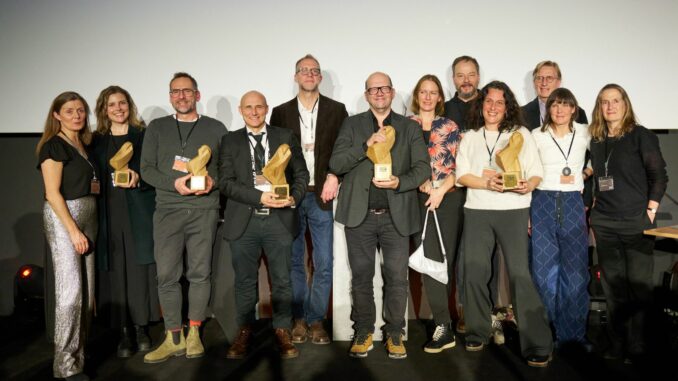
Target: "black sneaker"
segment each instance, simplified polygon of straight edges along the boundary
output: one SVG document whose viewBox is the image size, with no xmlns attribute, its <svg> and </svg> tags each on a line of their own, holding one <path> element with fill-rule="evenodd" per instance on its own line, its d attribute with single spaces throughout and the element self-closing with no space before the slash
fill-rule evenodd
<svg viewBox="0 0 678 381">
<path fill-rule="evenodd" d="M 436 327 L 431 340 L 424 346 L 424 351 L 428 353 L 439 353 L 446 349 L 452 348 L 456 345 L 455 341 L 455 337 L 450 324 L 440 324 L 436 326 Z"/>
</svg>

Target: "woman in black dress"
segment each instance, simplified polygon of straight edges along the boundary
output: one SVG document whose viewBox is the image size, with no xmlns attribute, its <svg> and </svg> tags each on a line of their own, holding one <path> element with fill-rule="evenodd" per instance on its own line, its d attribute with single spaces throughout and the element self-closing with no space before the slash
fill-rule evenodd
<svg viewBox="0 0 678 381">
<path fill-rule="evenodd" d="M 130 357 L 136 350 L 145 351 L 152 347 L 147 331 L 148 321 L 159 320 L 159 305 L 157 291 L 156 269 L 153 256 L 152 217 L 155 207 L 155 189 L 140 179 L 139 163 L 144 133 L 144 123 L 139 118 L 135 104 L 127 91 L 117 86 L 109 86 L 100 93 L 96 106 L 97 128 L 92 140 L 92 152 L 102 177 L 102 193 L 98 203 L 99 222 L 97 267 L 100 271 L 99 303 L 103 311 L 110 314 L 112 326 L 122 330 L 117 350 L 118 357 Z M 114 184 L 112 176 L 115 168 L 111 167 L 110 160 L 127 141 L 133 146 L 133 154 L 128 165 L 129 182 L 122 184 Z"/>
</svg>

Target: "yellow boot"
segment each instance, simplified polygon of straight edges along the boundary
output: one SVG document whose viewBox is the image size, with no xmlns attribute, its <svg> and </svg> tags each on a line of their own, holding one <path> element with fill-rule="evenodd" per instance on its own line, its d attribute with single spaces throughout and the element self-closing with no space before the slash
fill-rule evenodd
<svg viewBox="0 0 678 381">
<path fill-rule="evenodd" d="M 166 361 L 170 356 L 180 356 L 186 354 L 186 343 L 182 330 L 180 333 L 180 340 L 178 344 L 174 344 L 171 331 L 166 331 L 166 336 L 164 342 L 158 347 L 144 356 L 144 363 L 158 363 Z"/>
<path fill-rule="evenodd" d="M 189 329 L 188 335 L 186 339 L 186 358 L 196 358 L 204 356 L 204 348 L 201 342 L 199 329 L 200 327 L 196 325 L 192 325 Z"/>
</svg>

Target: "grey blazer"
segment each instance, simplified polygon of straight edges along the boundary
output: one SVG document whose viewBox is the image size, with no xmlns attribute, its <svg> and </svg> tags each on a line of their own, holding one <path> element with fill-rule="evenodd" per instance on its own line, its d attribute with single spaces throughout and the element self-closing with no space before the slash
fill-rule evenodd
<svg viewBox="0 0 678 381">
<path fill-rule="evenodd" d="M 367 157 L 363 145 L 374 132 L 372 113 L 368 111 L 345 119 L 340 129 L 329 164 L 332 172 L 344 178 L 339 192 L 337 208 L 334 219 L 348 227 L 355 227 L 361 224 L 367 215 L 370 183 L 373 177 L 373 164 Z M 399 190 L 387 190 L 389 209 L 395 227 L 400 235 L 407 236 L 420 231 L 421 225 L 416 190 L 431 174 L 429 159 L 420 126 L 415 122 L 392 111 L 391 121 L 396 133 L 395 143 L 391 151 L 393 175 L 399 177 Z"/>
</svg>

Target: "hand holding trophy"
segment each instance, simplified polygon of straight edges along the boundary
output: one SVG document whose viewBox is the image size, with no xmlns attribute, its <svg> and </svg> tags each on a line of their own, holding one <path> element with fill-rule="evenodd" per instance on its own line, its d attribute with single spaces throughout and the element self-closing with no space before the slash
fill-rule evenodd
<svg viewBox="0 0 678 381">
<path fill-rule="evenodd" d="M 377 181 L 388 181 L 391 179 L 392 171 L 392 160 L 390 152 L 395 142 L 395 129 L 390 125 L 388 126 L 384 126 L 381 132 L 387 139 L 383 142 L 377 142 L 368 147 L 367 152 L 367 156 L 374 164 L 374 179 Z"/>
<path fill-rule="evenodd" d="M 509 190 L 517 188 L 520 180 L 523 180 L 520 162 L 518 157 L 524 141 L 521 132 L 515 131 L 510 137 L 508 145 L 500 152 L 496 156 L 496 162 L 503 171 L 502 177 L 504 190 Z"/>
<path fill-rule="evenodd" d="M 286 181 L 285 172 L 287 166 L 291 158 L 292 154 L 289 145 L 283 144 L 278 147 L 275 153 L 262 170 L 263 175 L 271 184 L 271 190 L 276 196 L 276 200 L 287 200 L 289 197 L 289 186 Z"/>
<path fill-rule="evenodd" d="M 208 174 L 206 167 L 211 157 L 211 149 L 206 145 L 202 145 L 198 150 L 198 155 L 189 161 L 187 165 L 187 168 L 191 176 L 189 180 L 189 188 L 193 191 L 204 191 L 206 188 L 206 177 Z"/>
<path fill-rule="evenodd" d="M 133 146 L 131 142 L 125 142 L 116 153 L 109 161 L 109 163 L 114 170 L 113 177 L 113 182 L 114 186 L 125 186 L 130 183 L 131 177 L 129 171 L 128 164 L 133 155 Z"/>
</svg>

